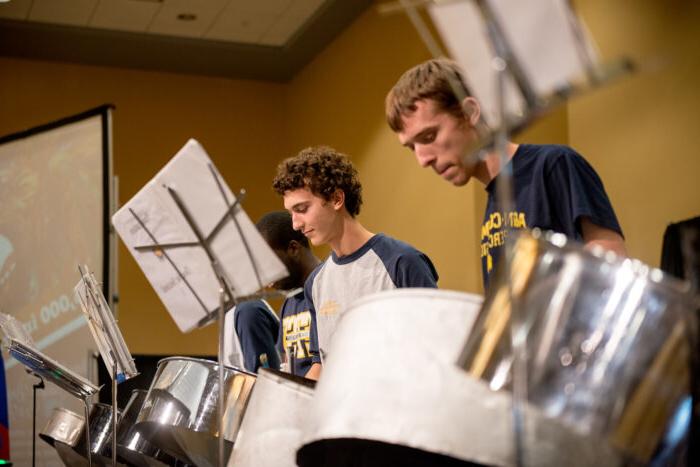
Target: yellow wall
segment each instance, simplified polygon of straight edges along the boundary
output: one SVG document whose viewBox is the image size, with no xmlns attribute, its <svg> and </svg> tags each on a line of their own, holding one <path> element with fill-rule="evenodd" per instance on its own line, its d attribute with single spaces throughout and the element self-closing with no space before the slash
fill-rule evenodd
<svg viewBox="0 0 700 467">
<path fill-rule="evenodd" d="M 195 137 L 202 143 L 233 189 L 245 187 L 250 193 L 245 207 L 253 220 L 277 205 L 278 199 L 269 188 L 271 177 L 282 149 L 279 133 L 284 120 L 280 110 L 284 89 L 282 85 L 68 64 L 0 58 L 0 136 L 81 112 L 104 103 L 117 105 L 113 117 L 114 169 L 120 180 L 120 200 L 125 202 L 158 171 L 189 137 Z M 176 327 L 129 253 L 119 245 L 120 325 L 131 351 L 135 353 L 170 354 L 215 354 L 217 346 L 216 325 L 183 336 Z"/>
<path fill-rule="evenodd" d="M 630 255 L 652 265 L 658 265 L 664 229 L 669 223 L 700 215 L 700 156 L 693 143 L 698 124 L 700 60 L 698 49 L 700 42 L 700 2 L 676 0 L 662 2 L 654 0 L 588 0 L 576 2 L 607 61 L 626 54 L 641 66 L 639 72 L 569 104 L 570 144 L 580 150 L 597 169 L 604 181 L 625 233 Z"/>
</svg>

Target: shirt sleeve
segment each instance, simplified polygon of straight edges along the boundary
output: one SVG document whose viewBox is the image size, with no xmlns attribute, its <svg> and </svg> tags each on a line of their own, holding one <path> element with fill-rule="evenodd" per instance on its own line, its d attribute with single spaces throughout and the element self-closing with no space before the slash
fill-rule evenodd
<svg viewBox="0 0 700 467">
<path fill-rule="evenodd" d="M 246 369 L 256 372 L 261 365 L 260 357 L 265 354 L 270 368 L 279 369 L 280 363 L 275 344 L 279 330 L 279 324 L 265 305 L 259 300 L 240 303 L 237 307 L 235 318 L 235 328 L 242 348 Z"/>
<path fill-rule="evenodd" d="M 437 288 L 438 274 L 431 260 L 423 253 L 416 251 L 409 253 L 403 254 L 397 257 L 392 273 L 393 279 L 397 288 L 407 288 L 416 287 Z"/>
<path fill-rule="evenodd" d="M 563 233 L 582 241 L 581 218 L 586 217 L 594 224 L 614 231 L 622 235 L 622 231 L 611 203 L 604 188 L 603 182 L 595 171 L 585 159 L 576 152 L 572 151 L 556 159 L 547 178 L 547 187 L 551 201 L 550 206 L 562 228 Z M 565 226 L 572 226 L 575 230 L 571 231 Z"/>
</svg>

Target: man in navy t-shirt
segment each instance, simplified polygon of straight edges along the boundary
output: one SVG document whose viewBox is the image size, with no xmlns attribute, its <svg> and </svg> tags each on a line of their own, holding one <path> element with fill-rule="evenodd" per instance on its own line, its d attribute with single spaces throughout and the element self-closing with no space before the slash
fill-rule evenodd
<svg viewBox="0 0 700 467">
<path fill-rule="evenodd" d="M 453 92 L 453 84 L 462 83 L 464 94 L 468 95 L 461 72 L 455 62 L 445 59 L 433 59 L 407 70 L 387 95 L 385 108 L 387 121 L 403 145 L 411 150 L 422 167 L 430 167 L 445 180 L 456 186 L 464 186 L 473 176 L 487 186 L 488 200 L 485 217 L 481 232 L 481 253 L 485 288 L 488 284 L 488 278 L 497 261 L 509 229 L 538 228 L 560 232 L 589 246 L 598 245 L 624 256 L 626 252 L 621 229 L 600 178 L 586 161 L 570 147 L 549 145 L 519 145 L 509 142 L 506 149 L 513 176 L 515 205 L 510 213 L 499 212 L 494 181 L 502 171 L 499 155 L 495 152 L 487 152 L 476 163 L 464 158 L 478 143 L 482 126 L 480 106 L 476 99 L 469 96 L 460 101 Z"/>
<path fill-rule="evenodd" d="M 280 314 L 280 323 L 277 344 L 279 353 L 286 356 L 285 360 L 291 374 L 305 376 L 313 364 L 310 351 L 311 337 L 315 330 L 315 317 L 309 304 L 305 297 L 303 287 L 305 280 L 321 261 L 311 251 L 307 238 L 300 232 L 293 229 L 291 215 L 285 211 L 276 211 L 267 214 L 258 221 L 257 227 L 263 237 L 287 268 L 289 276 L 272 285 L 275 289 L 288 291 L 287 297 L 282 306 Z"/>
<path fill-rule="evenodd" d="M 293 228 L 306 236 L 313 245 L 330 245 L 332 255 L 314 270 L 305 283 L 305 295 L 316 318 L 317 334 L 312 336 L 311 351 L 314 364 L 306 376 L 316 379 L 320 374 L 322 360 L 328 349 L 339 320 L 351 302 L 365 295 L 401 287 L 436 287 L 438 277 L 434 267 L 428 257 L 409 245 L 381 234 L 375 234 L 366 229 L 356 218 L 362 204 L 361 187 L 357 171 L 347 156 L 327 147 L 317 147 L 304 149 L 295 157 L 287 159 L 280 164 L 272 187 L 283 197 L 285 208 L 291 213 Z"/>
</svg>

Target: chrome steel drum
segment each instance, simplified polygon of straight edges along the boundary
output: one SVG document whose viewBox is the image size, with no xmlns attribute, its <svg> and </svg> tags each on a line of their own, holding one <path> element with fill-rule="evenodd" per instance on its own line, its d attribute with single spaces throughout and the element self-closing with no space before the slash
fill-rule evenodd
<svg viewBox="0 0 700 467">
<path fill-rule="evenodd" d="M 147 439 L 167 453 L 186 463 L 202 466 L 216 465 L 218 437 L 217 403 L 219 391 L 218 370 L 218 363 L 207 360 L 182 357 L 172 357 L 159 361 L 157 371 L 137 420 L 135 427 Z M 225 403 L 224 424 L 225 456 L 229 455 L 247 405 L 248 398 L 255 381 L 255 374 L 225 366 L 224 371 L 224 391 Z"/>
<path fill-rule="evenodd" d="M 482 302 L 481 296 L 431 289 L 401 289 L 368 296 L 355 302 L 341 319 L 310 408 L 303 445 L 298 452 L 297 461 L 300 466 L 369 466 L 404 465 L 417 466 L 514 465 L 510 405 L 508 393 L 491 391 L 485 384 L 461 371 L 455 364 Z M 544 465 L 608 465 L 602 458 L 577 458 L 578 445 L 587 442 L 576 438 L 557 423 L 537 423 L 538 451 Z M 542 419 L 535 414 L 527 419 L 538 422 Z"/>
<path fill-rule="evenodd" d="M 296 467 L 296 451 L 301 446 L 302 429 L 308 417 L 309 405 L 314 392 L 315 381 L 269 369 L 260 369 L 258 376 L 228 464 L 229 467 Z"/>
<path fill-rule="evenodd" d="M 691 311 L 688 286 L 636 261 L 617 259 L 611 254 L 587 252 L 558 235 L 535 232 L 518 236 L 511 265 L 513 290 L 518 319 L 527 338 L 526 370 L 528 402 L 547 416 L 584 435 L 600 439 L 597 448 L 614 447 L 625 457 L 623 463 L 646 465 L 657 456 L 670 454 L 689 428 L 682 416 L 690 417 L 690 352 L 689 335 L 695 335 L 695 318 Z M 496 276 L 478 320 L 459 360 L 463 368 L 495 389 L 509 388 L 511 364 L 509 329 L 512 315 L 505 274 L 500 271 Z M 537 465 L 531 458 L 526 465 Z"/>
<path fill-rule="evenodd" d="M 72 447 L 76 445 L 79 439 L 84 432 L 84 417 L 64 408 L 54 408 L 53 412 L 44 429 L 39 433 L 39 437 L 50 445 L 54 446 L 57 441 Z"/>
<path fill-rule="evenodd" d="M 119 459 L 131 465 L 138 467 L 149 467 L 169 465 L 175 464 L 176 459 L 169 455 L 147 440 L 134 426 L 137 418 L 143 407 L 148 391 L 139 389 L 133 391 L 128 403 L 124 410 L 124 414 L 117 427 L 117 454 Z"/>
<path fill-rule="evenodd" d="M 89 420 L 90 442 L 90 452 L 92 464 L 94 466 L 112 465 L 111 454 L 111 447 L 113 428 L 112 418 L 113 414 L 111 406 L 103 403 L 94 403 L 90 409 Z M 89 465 L 88 458 L 88 449 L 85 430 L 83 429 L 75 446 L 71 447 L 63 443 L 56 443 L 55 447 L 61 457 L 67 465 L 76 466 L 85 466 Z"/>
</svg>

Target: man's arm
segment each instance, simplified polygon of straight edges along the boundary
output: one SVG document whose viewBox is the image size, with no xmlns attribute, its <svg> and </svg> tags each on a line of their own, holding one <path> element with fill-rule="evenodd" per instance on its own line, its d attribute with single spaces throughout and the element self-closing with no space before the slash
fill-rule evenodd
<svg viewBox="0 0 700 467">
<path fill-rule="evenodd" d="M 307 372 L 305 376 L 305 378 L 315 380 L 317 381 L 320 377 L 322 366 L 320 363 L 313 363 L 312 365 Z"/>
<path fill-rule="evenodd" d="M 586 248 L 590 248 L 597 245 L 614 252 L 619 256 L 626 257 L 627 253 L 623 237 L 616 231 L 596 225 L 588 217 L 582 217 L 580 220 L 582 236 Z"/>
</svg>

